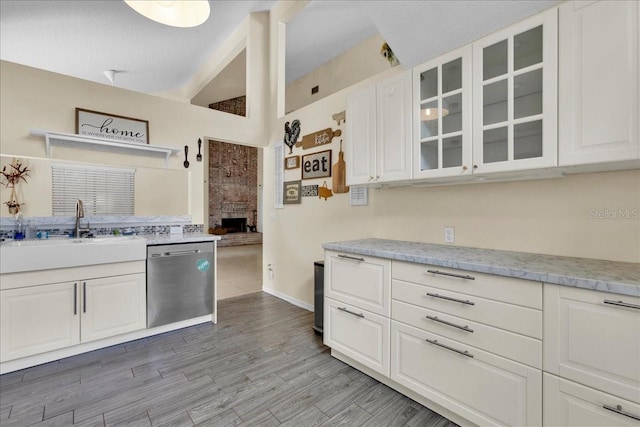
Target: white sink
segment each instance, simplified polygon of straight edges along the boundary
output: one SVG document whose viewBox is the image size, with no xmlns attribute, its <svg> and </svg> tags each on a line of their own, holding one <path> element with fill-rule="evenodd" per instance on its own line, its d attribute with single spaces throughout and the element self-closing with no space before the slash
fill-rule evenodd
<svg viewBox="0 0 640 427">
<path fill-rule="evenodd" d="M 56 238 L 40 240 L 27 240 L 3 242 L 0 248 L 0 273 L 11 273 L 72 267 L 119 262 L 142 260 L 146 259 L 146 239 L 134 236 L 119 236 L 117 237 L 105 237 L 76 239 L 72 238 Z"/>
</svg>

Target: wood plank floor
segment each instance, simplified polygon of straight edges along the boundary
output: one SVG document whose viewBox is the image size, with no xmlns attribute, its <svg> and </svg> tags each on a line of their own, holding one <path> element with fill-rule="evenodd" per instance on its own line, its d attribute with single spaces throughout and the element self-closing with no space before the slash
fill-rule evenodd
<svg viewBox="0 0 640 427">
<path fill-rule="evenodd" d="M 330 356 L 329 350 L 312 331 L 313 314 L 262 292 L 224 300 L 219 303 L 219 323 L 200 325 L 119 345 L 0 376 L 0 423 L 1 427 L 20 426 L 106 426 L 117 425 L 140 426 L 316 426 L 456 426 L 448 420 Z"/>
</svg>

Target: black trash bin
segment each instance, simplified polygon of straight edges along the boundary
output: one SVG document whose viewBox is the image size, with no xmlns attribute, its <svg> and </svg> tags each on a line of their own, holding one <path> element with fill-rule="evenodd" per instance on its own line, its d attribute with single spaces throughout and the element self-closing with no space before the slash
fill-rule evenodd
<svg viewBox="0 0 640 427">
<path fill-rule="evenodd" d="M 324 286 L 324 261 L 315 261 L 314 264 L 314 324 L 313 329 L 317 334 L 322 335 L 323 333 L 323 308 Z"/>
</svg>

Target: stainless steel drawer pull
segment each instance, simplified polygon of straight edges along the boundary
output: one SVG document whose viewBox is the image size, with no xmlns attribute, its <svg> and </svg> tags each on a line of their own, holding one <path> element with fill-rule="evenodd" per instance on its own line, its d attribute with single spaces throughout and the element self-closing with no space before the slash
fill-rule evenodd
<svg viewBox="0 0 640 427">
<path fill-rule="evenodd" d="M 338 310 L 342 311 L 347 313 L 361 318 L 365 318 L 364 314 L 360 313 L 356 313 L 351 311 L 346 308 L 342 307 L 337 307 Z"/>
<path fill-rule="evenodd" d="M 467 351 L 468 350 L 463 351 L 456 349 L 446 345 L 440 343 L 436 340 L 433 340 L 425 339 L 426 342 L 433 344 L 446 349 L 457 353 L 468 357 L 473 358 L 474 356 Z"/>
<path fill-rule="evenodd" d="M 445 296 L 439 295 L 440 294 L 427 293 L 426 295 L 431 297 L 443 299 L 468 305 L 475 305 L 475 303 L 471 301 L 467 300 L 462 300 Z"/>
<path fill-rule="evenodd" d="M 86 313 L 86 293 L 87 295 L 86 288 L 86 282 L 83 282 L 83 312 Z"/>
<path fill-rule="evenodd" d="M 621 405 L 616 405 L 618 406 L 614 407 L 607 405 L 603 405 L 604 410 L 605 409 L 628 417 L 640 421 L 640 416 L 623 411 Z"/>
<path fill-rule="evenodd" d="M 430 273 L 447 276 L 471 280 L 475 280 L 475 277 L 468 275 L 460 275 L 451 273 L 443 272 L 436 270 L 427 270 L 428 273 Z"/>
<path fill-rule="evenodd" d="M 638 309 L 640 309 L 640 305 L 630 303 L 626 303 L 622 301 L 603 300 L 605 301 L 602 301 L 606 304 L 607 304 L 624 307 Z"/>
<path fill-rule="evenodd" d="M 338 257 L 345 259 L 353 260 L 363 262 L 365 261 L 364 258 L 359 257 L 355 257 L 339 254 Z"/>
<path fill-rule="evenodd" d="M 77 283 L 74 283 L 74 307 L 73 314 L 76 315 L 77 315 Z"/>
<path fill-rule="evenodd" d="M 467 332 L 473 333 L 474 331 L 467 326 L 468 325 L 462 326 L 458 325 L 438 318 L 437 316 L 430 316 L 426 316 L 427 319 L 441 323 Z"/>
</svg>

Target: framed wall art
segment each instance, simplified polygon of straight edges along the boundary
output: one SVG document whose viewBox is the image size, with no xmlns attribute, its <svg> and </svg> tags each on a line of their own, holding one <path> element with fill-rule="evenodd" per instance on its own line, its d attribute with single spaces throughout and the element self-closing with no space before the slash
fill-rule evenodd
<svg viewBox="0 0 640 427">
<path fill-rule="evenodd" d="M 290 181 L 284 182 L 283 187 L 283 204 L 301 204 L 301 181 L 299 180 L 297 181 Z"/>
<path fill-rule="evenodd" d="M 292 156 L 290 157 L 286 157 L 285 160 L 285 169 L 289 170 L 290 169 L 295 169 L 300 167 L 300 156 Z"/>
<path fill-rule="evenodd" d="M 331 157 L 332 150 L 328 150 L 319 152 L 302 156 L 302 179 L 310 179 L 326 177 L 330 177 L 332 168 Z"/>
<path fill-rule="evenodd" d="M 149 144 L 149 125 L 148 121 L 123 116 L 76 108 L 76 134 L 113 140 L 118 142 L 122 142 L 138 144 Z"/>
</svg>

